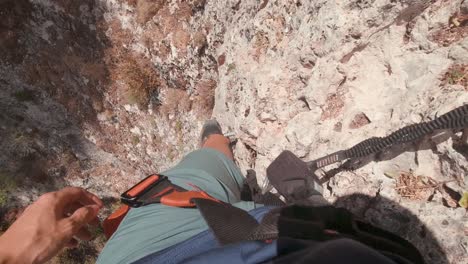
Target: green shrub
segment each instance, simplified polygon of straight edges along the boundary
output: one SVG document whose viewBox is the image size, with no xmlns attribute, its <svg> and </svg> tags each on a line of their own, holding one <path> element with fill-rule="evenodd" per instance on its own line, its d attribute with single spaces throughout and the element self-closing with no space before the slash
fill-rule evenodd
<svg viewBox="0 0 468 264">
<path fill-rule="evenodd" d="M 132 144 L 135 145 L 139 144 L 140 143 L 140 139 L 139 136 L 135 135 L 133 135 L 132 138 Z"/>
<path fill-rule="evenodd" d="M 183 126 L 182 122 L 179 120 L 177 120 L 175 124 L 175 130 L 177 134 L 180 134 L 182 132 Z"/>
<path fill-rule="evenodd" d="M 11 175 L 5 172 L 0 172 L 0 207 L 4 207 L 7 205 L 9 198 L 10 193 L 14 190 L 17 186 L 15 178 Z"/>
<path fill-rule="evenodd" d="M 32 90 L 24 89 L 24 90 L 13 93 L 13 95 L 18 101 L 22 102 L 29 101 L 33 101 L 35 97 L 34 93 Z"/>
<path fill-rule="evenodd" d="M 5 190 L 1 189 L 0 190 L 0 207 L 5 207 L 7 205 L 8 201 L 8 194 Z"/>
</svg>

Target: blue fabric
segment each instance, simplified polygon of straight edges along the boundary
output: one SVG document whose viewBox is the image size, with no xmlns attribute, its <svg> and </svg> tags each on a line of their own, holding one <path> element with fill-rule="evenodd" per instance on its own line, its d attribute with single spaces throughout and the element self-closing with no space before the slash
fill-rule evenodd
<svg viewBox="0 0 468 264">
<path fill-rule="evenodd" d="M 236 264 L 241 263 L 250 264 L 261 263 L 270 260 L 277 255 L 277 248 L 276 241 L 268 244 L 263 242 L 250 242 L 244 242 L 237 244 L 226 246 L 222 248 L 213 249 L 200 255 L 192 257 L 183 263 L 197 264 L 208 263 L 219 263 L 222 261 L 223 264 Z M 152 262 L 155 263 L 161 263 L 159 262 Z"/>
<path fill-rule="evenodd" d="M 277 255 L 277 250 L 276 241 L 269 243 L 249 241 L 221 247 L 217 242 L 212 232 L 208 230 L 198 234 L 187 240 L 158 252 L 149 255 L 133 263 L 138 264 L 163 263 L 173 264 L 180 263 L 219 263 L 222 258 L 223 264 L 236 263 L 259 263 L 270 259 Z M 260 207 L 249 212 L 257 221 L 261 221 L 264 215 L 274 207 Z"/>
</svg>

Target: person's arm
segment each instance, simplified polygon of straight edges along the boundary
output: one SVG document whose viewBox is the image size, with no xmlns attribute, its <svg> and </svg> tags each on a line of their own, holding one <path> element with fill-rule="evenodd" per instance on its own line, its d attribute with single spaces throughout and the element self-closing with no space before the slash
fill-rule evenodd
<svg viewBox="0 0 468 264">
<path fill-rule="evenodd" d="M 43 263 L 50 259 L 66 246 L 71 247 L 76 246 L 78 242 L 76 239 L 87 240 L 93 239 L 90 233 L 87 229 L 87 224 L 99 224 L 97 217 L 98 212 L 103 205 L 102 201 L 96 196 L 80 188 L 72 187 L 68 187 L 59 191 L 48 193 L 43 195 L 34 203 L 27 207 L 22 214 L 0 238 L 0 263 Z"/>
</svg>

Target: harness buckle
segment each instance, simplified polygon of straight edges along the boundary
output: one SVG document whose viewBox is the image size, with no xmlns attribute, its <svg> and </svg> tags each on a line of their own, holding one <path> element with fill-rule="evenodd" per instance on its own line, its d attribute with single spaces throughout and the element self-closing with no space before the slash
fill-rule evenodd
<svg viewBox="0 0 468 264">
<path fill-rule="evenodd" d="M 191 200 L 196 198 L 207 199 L 218 202 L 220 202 L 197 187 L 193 186 L 198 190 L 193 190 L 189 191 L 170 182 L 170 181 L 166 176 L 153 174 L 147 177 L 126 191 L 121 196 L 121 201 L 125 204 L 131 207 L 138 207 L 155 203 L 160 203 L 168 206 L 179 207 L 196 207 L 195 203 Z"/>
<path fill-rule="evenodd" d="M 110 238 L 117 229 L 121 222 L 130 210 L 130 208 L 134 208 L 155 203 L 160 203 L 169 206 L 190 208 L 197 207 L 193 200 L 194 199 L 208 199 L 220 203 L 222 202 L 214 198 L 196 186 L 190 185 L 196 189 L 189 191 L 170 182 L 170 181 L 166 176 L 153 174 L 147 177 L 120 195 L 121 201 L 123 205 L 104 220 L 103 225 L 104 232 L 107 238 Z"/>
</svg>

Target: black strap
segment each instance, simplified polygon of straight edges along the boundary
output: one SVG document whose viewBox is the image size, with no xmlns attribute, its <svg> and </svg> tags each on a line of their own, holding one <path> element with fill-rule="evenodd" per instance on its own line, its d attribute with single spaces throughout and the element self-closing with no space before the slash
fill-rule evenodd
<svg viewBox="0 0 468 264">
<path fill-rule="evenodd" d="M 256 203 L 265 205 L 270 206 L 284 206 L 285 204 L 278 196 L 270 192 L 264 193 L 263 195 L 262 190 L 258 184 L 256 176 L 256 172 L 251 169 L 247 171 L 246 180 L 245 178 L 244 184 L 241 190 L 241 200 L 246 201 L 253 201 Z"/>
<path fill-rule="evenodd" d="M 314 171 L 319 168 L 344 160 L 348 160 L 346 164 L 346 169 L 355 169 L 355 164 L 358 164 L 361 158 L 375 154 L 396 145 L 414 142 L 421 139 L 425 136 L 429 135 L 439 130 L 445 130 L 449 129 L 458 130 L 463 129 L 468 127 L 468 104 L 465 104 L 448 112 L 430 121 L 413 124 L 404 127 L 396 131 L 385 137 L 372 137 L 361 142 L 348 149 L 335 152 L 324 157 L 308 162 L 308 166 Z"/>
<path fill-rule="evenodd" d="M 216 238 L 221 245 L 223 245 L 249 240 L 256 240 L 258 237 L 251 238 L 250 236 L 255 233 L 262 233 L 255 230 L 261 225 L 247 212 L 239 208 L 235 207 L 230 204 L 217 202 L 205 199 L 193 199 L 196 205 L 209 227 L 213 232 Z"/>
<path fill-rule="evenodd" d="M 392 254 L 388 254 L 374 250 L 360 243 L 350 239 L 337 239 L 324 242 L 317 242 L 309 240 L 302 240 L 287 238 L 280 238 L 277 242 L 277 248 L 278 256 L 271 261 L 271 263 L 278 264 L 288 264 L 292 263 L 297 264 L 307 264 L 311 263 L 316 264 L 339 264 L 348 263 L 371 264 L 393 264 L 397 263 L 402 264 L 411 264 L 408 261 Z"/>
</svg>

